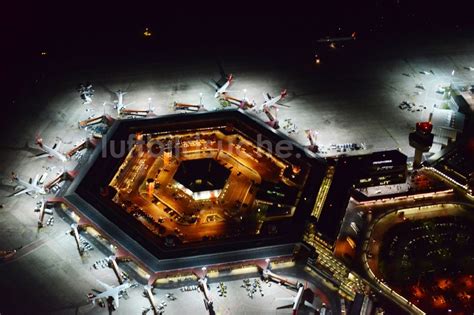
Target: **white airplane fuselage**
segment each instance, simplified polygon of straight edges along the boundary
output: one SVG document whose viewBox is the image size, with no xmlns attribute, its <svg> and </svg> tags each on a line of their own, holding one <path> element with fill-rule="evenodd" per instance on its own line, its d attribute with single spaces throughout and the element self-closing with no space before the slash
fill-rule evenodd
<svg viewBox="0 0 474 315">
<path fill-rule="evenodd" d="M 293 306 L 293 314 L 297 314 L 299 308 L 302 301 L 303 301 L 304 287 L 302 284 L 298 289 L 297 294 L 294 299 Z"/>
<path fill-rule="evenodd" d="M 122 110 L 126 107 L 123 102 L 123 97 L 126 93 L 127 92 L 118 91 L 116 92 L 117 98 L 117 110 L 118 114 L 120 114 Z"/>
<path fill-rule="evenodd" d="M 264 94 L 264 101 L 261 105 L 256 108 L 259 110 L 261 110 L 265 108 L 266 107 L 268 108 L 273 107 L 271 108 L 278 106 L 288 107 L 290 106 L 279 104 L 277 104 L 279 101 L 286 97 L 287 93 L 287 91 L 286 89 L 282 91 L 278 96 L 272 97 L 268 94 Z"/>
<path fill-rule="evenodd" d="M 47 194 L 47 193 L 44 188 L 35 184 L 30 184 L 30 183 L 20 179 L 16 177 L 14 180 L 17 184 L 17 186 L 25 187 L 24 188 L 24 189 L 14 194 L 14 196 L 17 196 L 21 194 L 26 190 L 26 192 L 24 193 L 33 192 L 43 195 Z"/>
<path fill-rule="evenodd" d="M 279 95 L 275 97 L 270 99 L 270 100 L 264 102 L 261 106 L 263 108 L 265 106 L 269 107 L 274 105 L 283 98 L 281 97 L 283 96 Z"/>
<path fill-rule="evenodd" d="M 54 149 L 46 145 L 42 144 L 40 144 L 40 148 L 44 151 L 51 157 L 55 157 L 61 161 L 64 162 L 68 161 L 68 159 L 65 155 Z"/>
<path fill-rule="evenodd" d="M 199 279 L 198 282 L 200 288 L 203 294 L 205 302 L 208 304 L 206 305 L 212 305 L 213 302 L 208 288 L 207 282 L 207 278 L 201 278 L 203 279 Z"/>
<path fill-rule="evenodd" d="M 231 82 L 232 78 L 232 76 L 229 76 L 228 80 L 219 88 L 217 90 L 215 94 L 215 98 L 218 98 L 221 94 L 225 93 Z"/>
</svg>

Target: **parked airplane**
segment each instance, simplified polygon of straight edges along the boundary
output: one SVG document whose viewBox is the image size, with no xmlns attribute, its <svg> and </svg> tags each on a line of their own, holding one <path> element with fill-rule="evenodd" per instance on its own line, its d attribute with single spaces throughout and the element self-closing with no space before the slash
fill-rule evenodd
<svg viewBox="0 0 474 315">
<path fill-rule="evenodd" d="M 212 298 L 210 294 L 209 287 L 207 282 L 208 280 L 207 275 L 207 271 L 206 267 L 202 267 L 202 273 L 199 274 L 199 275 L 195 273 L 198 278 L 198 285 L 200 289 L 203 294 L 203 299 L 206 309 L 207 310 L 211 313 L 213 313 L 213 302 Z"/>
<path fill-rule="evenodd" d="M 264 99 L 263 103 L 255 107 L 254 106 L 254 110 L 258 112 L 262 110 L 266 107 L 276 107 L 280 106 L 281 107 L 285 107 L 289 108 L 290 106 L 278 103 L 280 101 L 285 98 L 287 94 L 287 90 L 285 88 L 278 96 L 272 97 L 269 93 L 263 94 Z"/>
<path fill-rule="evenodd" d="M 123 293 L 124 292 L 132 286 L 132 284 L 129 280 L 120 285 L 113 287 L 100 281 L 101 280 L 97 280 L 97 282 L 103 286 L 107 290 L 102 292 L 97 295 L 94 295 L 90 297 L 90 301 L 94 304 L 99 300 L 105 299 L 106 301 L 110 299 L 111 297 L 113 300 L 113 305 L 116 310 L 119 306 L 119 299 Z"/>
<path fill-rule="evenodd" d="M 47 157 L 51 158 L 53 157 L 57 158 L 63 162 L 64 162 L 68 161 L 68 157 L 64 154 L 60 152 L 59 151 L 60 144 L 61 142 L 59 141 L 54 143 L 52 147 L 50 147 L 44 144 L 42 138 L 37 137 L 36 139 L 36 143 L 40 148 L 43 152 L 35 156 L 35 158 L 40 158 Z"/>
<path fill-rule="evenodd" d="M 221 85 L 220 86 L 219 82 L 213 81 L 209 82 L 215 89 L 216 90 L 215 97 L 216 98 L 220 97 L 221 95 L 226 93 L 227 89 L 230 85 L 232 81 L 233 77 L 233 76 L 231 73 L 227 78 L 227 80 Z"/>
<path fill-rule="evenodd" d="M 43 195 L 48 193 L 47 192 L 42 185 L 48 173 L 44 173 L 42 176 L 36 175 L 34 179 L 30 178 L 28 182 L 21 179 L 12 171 L 11 177 L 13 182 L 17 183 L 15 190 L 19 187 L 24 187 L 20 190 L 9 196 L 18 196 L 25 193 L 31 196 L 36 196 L 39 194 Z"/>
<path fill-rule="evenodd" d="M 123 96 L 127 94 L 128 93 L 121 90 L 118 90 L 114 93 L 117 95 L 117 99 L 116 104 L 117 114 L 120 115 L 123 109 L 124 109 L 130 104 L 125 105 L 123 102 Z"/>
<path fill-rule="evenodd" d="M 297 291 L 298 289 L 296 296 L 295 296 L 291 298 L 279 298 L 276 300 L 282 300 L 291 301 L 291 304 L 286 305 L 278 307 L 276 309 L 292 308 L 293 314 L 295 315 L 297 314 L 299 309 L 303 307 L 309 308 L 315 311 L 315 312 L 319 310 L 315 307 L 305 299 L 305 292 L 310 289 L 306 287 L 301 283 L 297 283 Z"/>
<path fill-rule="evenodd" d="M 150 106 L 149 109 L 145 110 L 137 109 L 127 109 L 127 107 L 132 104 L 124 104 L 123 101 L 123 97 L 128 93 L 121 90 L 118 90 L 114 93 L 117 95 L 117 99 L 114 103 L 114 107 L 116 108 L 118 117 L 119 116 L 124 116 L 141 117 L 145 117 L 154 114 Z"/>
</svg>

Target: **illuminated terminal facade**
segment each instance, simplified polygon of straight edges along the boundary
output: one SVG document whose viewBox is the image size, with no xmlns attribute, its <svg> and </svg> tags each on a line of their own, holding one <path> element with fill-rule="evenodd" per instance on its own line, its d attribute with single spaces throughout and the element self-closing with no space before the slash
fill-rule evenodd
<svg viewBox="0 0 474 315">
<path fill-rule="evenodd" d="M 297 243 L 302 240 L 305 225 L 313 210 L 318 192 L 326 172 L 326 162 L 272 128 L 239 110 L 229 110 L 216 112 L 166 116 L 153 119 L 116 121 L 104 138 L 101 146 L 96 148 L 86 166 L 66 192 L 65 200 L 106 237 L 114 242 L 140 264 L 153 272 L 197 266 L 235 262 L 244 260 L 291 255 Z"/>
</svg>

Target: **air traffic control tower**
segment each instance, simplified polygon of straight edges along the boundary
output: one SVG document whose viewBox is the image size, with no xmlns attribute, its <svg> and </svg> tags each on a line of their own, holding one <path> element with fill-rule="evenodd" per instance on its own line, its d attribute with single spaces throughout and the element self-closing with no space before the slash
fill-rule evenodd
<svg viewBox="0 0 474 315">
<path fill-rule="evenodd" d="M 420 122 L 416 123 L 416 130 L 409 135 L 409 145 L 415 149 L 415 154 L 414 158 L 413 167 L 416 168 L 420 167 L 422 161 L 422 157 L 423 153 L 429 151 L 433 143 L 434 135 L 431 133 L 433 126 L 429 121 L 427 122 Z"/>
</svg>

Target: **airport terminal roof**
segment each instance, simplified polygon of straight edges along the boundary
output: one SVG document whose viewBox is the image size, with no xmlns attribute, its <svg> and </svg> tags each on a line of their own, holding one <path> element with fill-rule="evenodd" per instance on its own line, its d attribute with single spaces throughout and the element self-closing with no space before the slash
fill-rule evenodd
<svg viewBox="0 0 474 315">
<path fill-rule="evenodd" d="M 428 164 L 434 167 L 441 172 L 446 174 L 447 176 L 464 185 L 470 186 L 471 190 L 474 188 L 474 138 L 471 136 L 462 139 L 450 145 L 433 156 L 428 160 Z"/>
<path fill-rule="evenodd" d="M 458 107 L 458 111 L 466 115 L 471 115 L 474 111 L 474 100 L 472 90 L 468 91 L 465 91 L 460 93 L 460 95 L 455 95 L 453 98 L 456 103 Z"/>
<path fill-rule="evenodd" d="M 433 133 L 437 136 L 440 131 L 437 129 L 443 129 L 454 130 L 458 132 L 462 132 L 464 128 L 464 122 L 465 116 L 461 112 L 457 112 L 452 110 L 444 109 L 440 109 L 436 108 L 438 109 L 434 109 L 432 116 L 431 121 L 433 125 Z"/>
<path fill-rule="evenodd" d="M 64 198 L 78 213 L 89 221 L 106 237 L 130 254 L 132 258 L 152 271 L 159 271 L 197 266 L 212 262 L 218 263 L 267 257 L 280 256 L 284 253 L 290 254 L 295 243 L 300 241 L 306 220 L 309 216 L 325 173 L 326 161 L 297 144 L 281 133 L 271 128 L 259 120 L 240 110 L 226 110 L 213 112 L 163 116 L 155 119 L 125 120 L 117 121 L 103 139 L 101 145 L 97 146 L 88 163 L 70 186 Z M 261 227 L 263 233 L 250 237 L 241 237 L 237 239 L 204 241 L 186 247 L 166 248 L 156 241 L 157 236 L 120 209 L 112 200 L 113 190 L 108 187 L 111 180 L 123 163 L 126 153 L 121 157 L 113 157 L 111 152 L 118 152 L 122 149 L 120 143 L 129 139 L 130 135 L 139 134 L 152 134 L 197 129 L 208 130 L 212 127 L 227 132 L 236 132 L 257 143 L 258 139 L 271 141 L 273 143 L 284 140 L 293 145 L 290 154 L 280 158 L 291 164 L 302 168 L 307 175 L 298 194 L 299 199 L 289 198 L 294 202 L 295 212 L 286 224 L 276 222 L 279 234 L 265 233 L 268 228 Z M 219 181 L 225 181 L 225 173 Z M 197 172 L 202 172 L 202 164 Z"/>
</svg>

